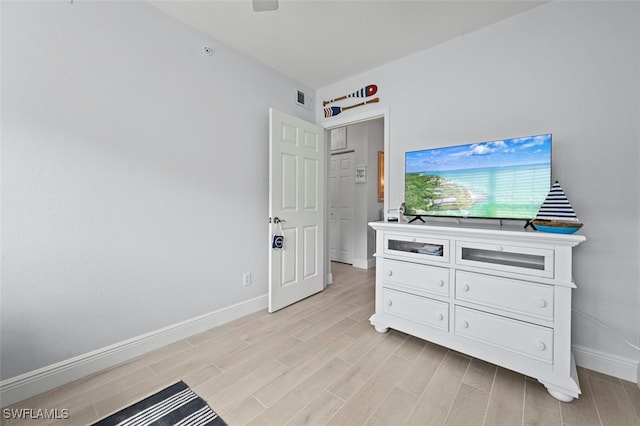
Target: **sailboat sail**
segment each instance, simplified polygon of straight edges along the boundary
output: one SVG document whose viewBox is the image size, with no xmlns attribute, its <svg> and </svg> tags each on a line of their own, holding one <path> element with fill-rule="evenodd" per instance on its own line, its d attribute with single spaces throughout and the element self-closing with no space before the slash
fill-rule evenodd
<svg viewBox="0 0 640 426">
<path fill-rule="evenodd" d="M 568 222 L 580 222 L 563 190 L 557 180 L 553 185 L 550 191 L 538 212 L 536 220 Z"/>
</svg>

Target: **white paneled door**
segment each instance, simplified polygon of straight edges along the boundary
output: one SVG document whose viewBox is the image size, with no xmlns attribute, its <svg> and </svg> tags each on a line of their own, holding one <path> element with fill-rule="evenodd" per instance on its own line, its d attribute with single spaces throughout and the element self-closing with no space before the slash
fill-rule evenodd
<svg viewBox="0 0 640 426">
<path fill-rule="evenodd" d="M 353 153 L 344 153 L 340 154 L 333 154 L 330 161 L 329 194 L 329 226 L 330 256 L 331 260 L 349 264 L 353 264 L 353 230 L 354 178 Z"/>
<path fill-rule="evenodd" d="M 270 109 L 270 150 L 269 195 L 270 238 L 269 251 L 269 311 L 274 312 L 324 289 L 324 251 L 325 165 L 324 130 L 313 124 L 274 109 Z M 271 243 L 275 234 L 281 234 L 283 238 L 282 248 L 273 248 Z"/>
</svg>

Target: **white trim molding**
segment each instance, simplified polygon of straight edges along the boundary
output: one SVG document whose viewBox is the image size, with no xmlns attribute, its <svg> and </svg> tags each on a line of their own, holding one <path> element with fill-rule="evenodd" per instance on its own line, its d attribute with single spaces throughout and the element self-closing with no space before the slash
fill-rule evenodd
<svg viewBox="0 0 640 426">
<path fill-rule="evenodd" d="M 384 206 L 383 208 L 385 221 L 389 206 L 389 184 L 391 177 L 389 172 L 390 156 L 390 110 L 388 106 L 374 109 L 358 113 L 345 116 L 340 116 L 334 119 L 327 121 L 316 121 L 316 124 L 328 131 L 338 127 L 346 126 L 377 118 L 383 118 L 384 122 L 384 150 L 385 154 L 384 169 L 385 182 L 384 189 Z"/>
<path fill-rule="evenodd" d="M 373 259 L 355 259 L 354 258 L 352 266 L 361 269 L 371 269 L 375 267 L 375 258 L 371 258 Z"/>
<path fill-rule="evenodd" d="M 5 380 L 0 383 L 0 399 L 3 408 L 7 406 L 113 366 L 169 344 L 258 311 L 268 308 L 268 294 L 248 300 L 157 330 L 72 358 Z"/>
<path fill-rule="evenodd" d="M 585 368 L 632 382 L 640 383 L 640 363 L 636 360 L 615 355 L 603 352 L 582 346 L 573 344 L 572 347 L 577 365 Z"/>
</svg>

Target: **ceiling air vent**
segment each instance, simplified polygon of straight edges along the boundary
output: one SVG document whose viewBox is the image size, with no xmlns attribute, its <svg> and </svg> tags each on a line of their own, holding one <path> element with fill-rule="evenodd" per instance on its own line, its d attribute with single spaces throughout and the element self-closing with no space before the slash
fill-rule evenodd
<svg viewBox="0 0 640 426">
<path fill-rule="evenodd" d="M 312 103 L 313 101 L 311 97 L 306 95 L 305 93 L 299 90 L 296 90 L 296 104 L 305 108 L 309 110 L 312 110 Z"/>
</svg>

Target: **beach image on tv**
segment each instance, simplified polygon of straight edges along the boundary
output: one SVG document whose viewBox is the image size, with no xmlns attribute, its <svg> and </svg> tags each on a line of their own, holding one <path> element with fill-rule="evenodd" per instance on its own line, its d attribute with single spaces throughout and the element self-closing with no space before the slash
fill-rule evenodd
<svg viewBox="0 0 640 426">
<path fill-rule="evenodd" d="M 551 134 L 540 135 L 409 152 L 405 153 L 405 211 L 407 215 L 472 217 L 479 218 L 534 219 L 549 190 L 551 178 Z"/>
</svg>

